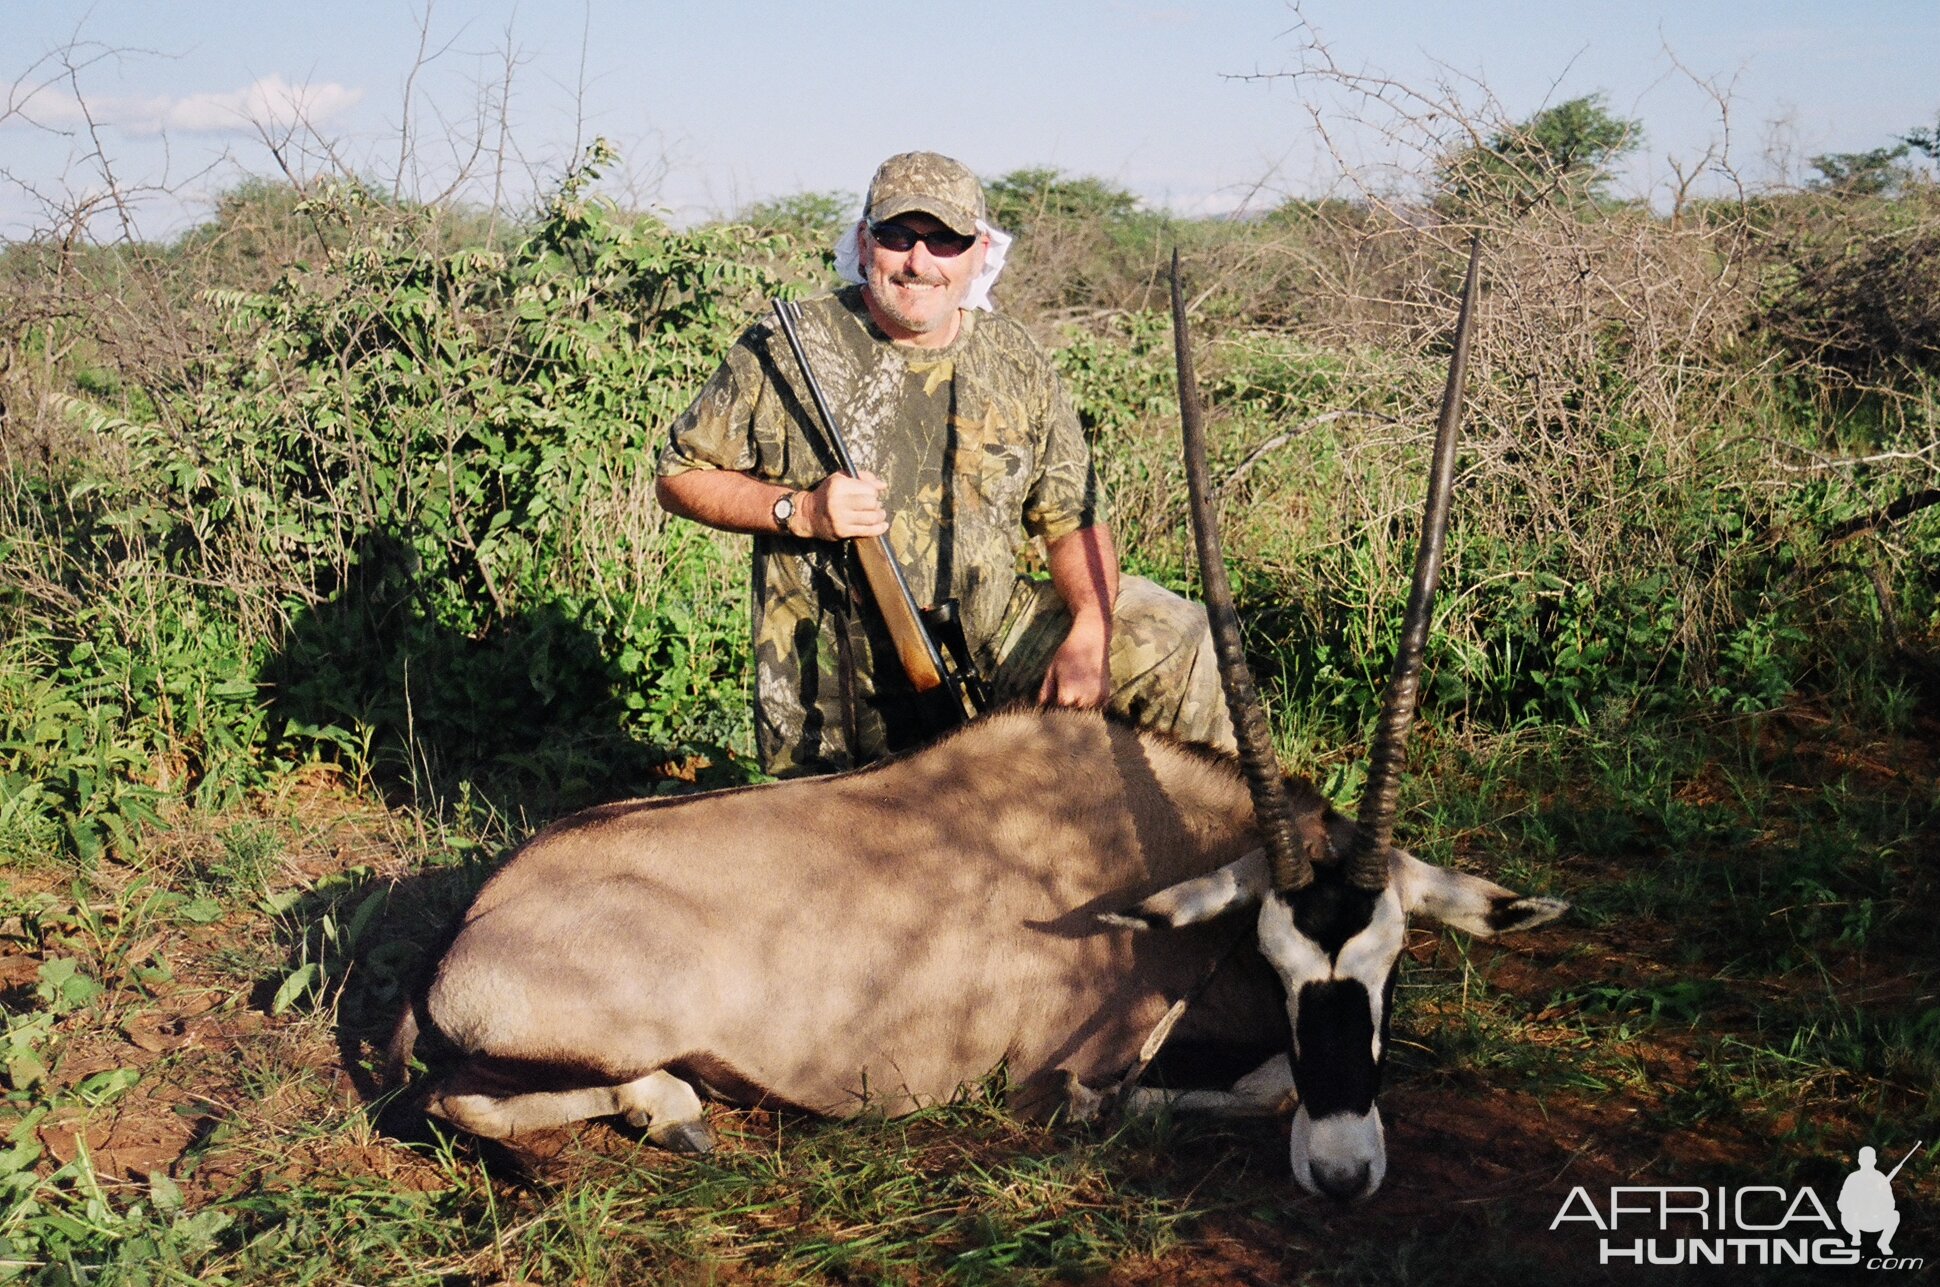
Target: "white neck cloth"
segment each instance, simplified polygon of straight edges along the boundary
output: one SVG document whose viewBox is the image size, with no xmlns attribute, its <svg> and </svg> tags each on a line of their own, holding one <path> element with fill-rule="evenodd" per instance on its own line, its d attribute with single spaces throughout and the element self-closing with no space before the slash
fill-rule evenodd
<svg viewBox="0 0 1940 1287">
<path fill-rule="evenodd" d="M 983 220 L 977 220 L 975 227 L 989 239 L 984 268 L 969 288 L 961 305 L 965 308 L 995 311 L 988 295 L 1004 265 L 1008 249 L 1013 240 L 1011 235 L 993 227 Z M 836 273 L 844 280 L 856 284 L 866 284 L 866 274 L 860 263 L 861 250 L 859 236 L 861 224 L 851 224 L 839 237 L 834 248 Z"/>
</svg>

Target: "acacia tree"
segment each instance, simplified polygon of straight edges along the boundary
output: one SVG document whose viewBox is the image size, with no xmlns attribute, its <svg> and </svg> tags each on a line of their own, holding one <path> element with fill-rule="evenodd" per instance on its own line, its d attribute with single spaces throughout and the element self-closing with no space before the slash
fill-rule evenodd
<svg viewBox="0 0 1940 1287">
<path fill-rule="evenodd" d="M 985 184 L 991 223 L 1018 236 L 1001 289 L 1004 309 L 1041 316 L 1074 316 L 1120 306 L 1128 299 L 1147 299 L 1159 241 L 1171 224 L 1163 213 L 1140 210 L 1137 195 L 1098 177 L 1069 175 L 1049 166 L 1014 170 Z"/>
<path fill-rule="evenodd" d="M 1940 115 L 1936 115 L 1935 123 L 1931 126 L 1917 127 L 1902 137 L 1901 141 L 1908 147 L 1923 154 L 1930 162 L 1940 162 Z"/>
<path fill-rule="evenodd" d="M 1590 94 L 1541 110 L 1521 123 L 1490 136 L 1484 143 L 1463 149 L 1444 161 L 1437 174 L 1442 203 L 1463 206 L 1507 203 L 1520 206 L 1544 200 L 1586 209 L 1606 206 L 1614 163 L 1640 146 L 1643 140 L 1642 121 L 1618 117 L 1609 110 L 1601 94 Z"/>
<path fill-rule="evenodd" d="M 780 196 L 746 205 L 735 215 L 735 222 L 750 226 L 760 235 L 785 235 L 804 247 L 825 250 L 852 224 L 862 204 L 861 197 L 845 190 L 819 190 Z"/>
<path fill-rule="evenodd" d="M 986 184 L 986 190 L 992 221 L 1009 231 L 1022 232 L 1047 222 L 1092 221 L 1104 222 L 1121 221 L 1135 214 L 1139 202 L 1135 194 L 1093 176 L 1070 176 L 1050 167 L 1016 169 Z"/>
<path fill-rule="evenodd" d="M 1909 149 L 1903 142 L 1899 146 L 1875 148 L 1865 152 L 1824 154 L 1812 157 L 1810 163 L 1820 176 L 1809 185 L 1814 189 L 1844 196 L 1897 196 L 1914 176 L 1910 168 L 1901 163 Z"/>
</svg>

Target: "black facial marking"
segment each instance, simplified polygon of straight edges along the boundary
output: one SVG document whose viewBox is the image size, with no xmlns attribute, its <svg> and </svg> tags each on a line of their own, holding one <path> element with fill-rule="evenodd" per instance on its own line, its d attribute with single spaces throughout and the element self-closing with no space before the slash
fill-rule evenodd
<svg viewBox="0 0 1940 1287">
<path fill-rule="evenodd" d="M 1383 892 L 1359 889 L 1346 883 L 1342 869 L 1344 864 L 1316 868 L 1314 882 L 1291 895 L 1275 894 L 1289 902 L 1296 929 L 1321 948 L 1332 961 L 1347 942 L 1369 925 Z"/>
<path fill-rule="evenodd" d="M 1294 1082 L 1301 1102 L 1310 1117 L 1316 1119 L 1339 1113 L 1366 1114 L 1372 1107 L 1379 1089 L 1380 1066 L 1373 1053 L 1374 1030 L 1369 995 L 1364 985 L 1353 979 L 1304 984 L 1298 997 L 1295 1024 Z"/>
</svg>

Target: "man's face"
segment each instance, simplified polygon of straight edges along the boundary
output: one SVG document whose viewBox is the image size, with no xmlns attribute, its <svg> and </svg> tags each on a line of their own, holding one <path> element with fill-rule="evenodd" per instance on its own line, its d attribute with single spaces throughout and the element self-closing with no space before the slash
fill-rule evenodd
<svg viewBox="0 0 1940 1287">
<path fill-rule="evenodd" d="M 875 321 L 892 340 L 924 347 L 940 347 L 949 343 L 956 334 L 957 314 L 970 287 L 984 266 L 987 239 L 980 235 L 967 251 L 952 257 L 934 255 L 926 243 L 919 241 L 903 252 L 892 251 L 880 245 L 865 224 L 862 233 L 868 302 Z M 949 231 L 940 221 L 926 214 L 911 211 L 888 220 L 919 234 Z"/>
</svg>

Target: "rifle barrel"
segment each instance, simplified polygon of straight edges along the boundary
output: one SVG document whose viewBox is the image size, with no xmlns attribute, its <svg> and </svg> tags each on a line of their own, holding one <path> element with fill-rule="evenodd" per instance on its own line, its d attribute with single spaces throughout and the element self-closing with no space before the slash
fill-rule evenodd
<svg viewBox="0 0 1940 1287">
<path fill-rule="evenodd" d="M 810 363 L 796 327 L 800 312 L 799 307 L 794 301 L 777 299 L 773 302 L 776 316 L 823 424 L 830 445 L 843 472 L 853 477 L 859 475 L 835 417 Z"/>
</svg>

